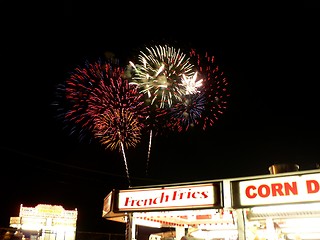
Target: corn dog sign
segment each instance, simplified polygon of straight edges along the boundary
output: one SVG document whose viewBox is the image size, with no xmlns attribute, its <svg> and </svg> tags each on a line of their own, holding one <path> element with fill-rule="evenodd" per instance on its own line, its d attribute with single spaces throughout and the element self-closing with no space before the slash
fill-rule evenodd
<svg viewBox="0 0 320 240">
<path fill-rule="evenodd" d="M 291 203 L 314 202 L 320 200 L 320 172 L 315 174 L 297 175 L 292 176 L 269 178 L 255 180 L 239 181 L 239 204 L 242 206 L 265 205 L 287 203 Z"/>
</svg>

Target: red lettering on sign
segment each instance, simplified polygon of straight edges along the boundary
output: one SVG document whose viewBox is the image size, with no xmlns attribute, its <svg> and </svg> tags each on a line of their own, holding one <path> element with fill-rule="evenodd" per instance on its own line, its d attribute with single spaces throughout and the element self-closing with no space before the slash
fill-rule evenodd
<svg viewBox="0 0 320 240">
<path fill-rule="evenodd" d="M 276 195 L 283 196 L 284 194 L 282 191 L 282 189 L 283 185 L 279 183 L 275 184 L 273 184 L 271 185 L 272 191 L 272 196 L 278 196 Z"/>
<path fill-rule="evenodd" d="M 280 196 L 297 195 L 298 193 L 297 183 L 296 182 L 292 182 L 291 184 L 287 182 L 283 183 L 276 183 L 270 184 L 270 186 L 266 184 L 262 184 L 259 186 L 249 185 L 245 190 L 246 197 L 252 199 L 257 197 L 258 196 L 262 198 L 266 198 L 270 196 Z M 318 183 L 318 192 L 320 187 Z"/>
<path fill-rule="evenodd" d="M 246 196 L 249 198 L 251 198 L 251 199 L 256 197 L 258 195 L 254 192 L 252 191 L 256 189 L 256 187 L 252 185 L 251 185 L 247 187 L 245 191 Z"/>
<path fill-rule="evenodd" d="M 165 203 L 183 200 L 194 199 L 194 200 L 201 199 L 205 199 L 209 197 L 208 191 L 197 191 L 191 188 L 189 188 L 185 190 L 174 190 L 176 191 L 166 193 L 165 191 L 159 193 L 154 196 L 140 199 L 134 199 L 131 197 L 126 197 L 124 202 L 124 206 L 133 207 L 155 206 L 159 206 L 163 203 Z"/>
<path fill-rule="evenodd" d="M 319 192 L 320 188 L 320 185 L 318 181 L 314 180 L 308 180 L 306 181 L 307 191 L 309 193 L 315 193 Z"/>
<path fill-rule="evenodd" d="M 270 189 L 268 185 L 262 184 L 264 185 L 259 186 L 258 189 L 258 194 L 259 196 L 265 198 L 263 197 L 268 197 L 270 194 Z"/>
<path fill-rule="evenodd" d="M 292 182 L 292 185 L 290 185 L 290 184 L 286 182 L 285 184 L 284 182 L 285 195 L 292 195 L 289 193 L 292 193 L 294 195 L 298 195 L 298 193 L 297 182 Z"/>
</svg>

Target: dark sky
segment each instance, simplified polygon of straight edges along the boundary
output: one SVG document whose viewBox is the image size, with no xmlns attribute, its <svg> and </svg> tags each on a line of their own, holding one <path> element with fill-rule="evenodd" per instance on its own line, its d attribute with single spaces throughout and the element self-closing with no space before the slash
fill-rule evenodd
<svg viewBox="0 0 320 240">
<path fill-rule="evenodd" d="M 77 208 L 79 212 L 78 231 L 123 232 L 124 225 L 111 223 L 101 218 L 103 198 L 113 189 L 128 188 L 123 156 L 115 151 L 106 150 L 97 143 L 81 142 L 63 129 L 63 123 L 57 120 L 52 104 L 55 96 L 56 85 L 63 82 L 73 68 L 88 58 L 98 58 L 108 51 L 115 53 L 124 62 L 137 50 L 146 44 L 165 43 L 204 49 L 216 57 L 220 67 L 224 70 L 230 84 L 230 95 L 228 107 L 222 117 L 209 129 L 199 132 L 191 131 L 184 134 L 174 133 L 153 138 L 148 174 L 146 177 L 147 141 L 142 141 L 141 145 L 126 152 L 131 181 L 133 186 L 269 174 L 268 167 L 275 163 L 297 163 L 301 170 L 313 169 L 320 161 L 319 94 L 319 18 L 318 9 L 313 6 L 280 7 L 275 10 L 271 7 L 260 7 L 255 10 L 245 7 L 209 7 L 205 5 L 173 7 L 164 4 L 157 7 L 149 5 L 144 11 L 136 2 L 131 6 L 119 4 L 110 5 L 104 4 L 77 5 L 70 1 L 64 4 L 63 11 L 46 5 L 43 11 L 24 11 L 22 6 L 15 14 L 17 22 L 5 35 L 8 43 L 2 45 L 6 60 L 3 71 L 1 149 L 1 170 L 0 179 L 2 184 L 0 226 L 8 227 L 10 216 L 18 216 L 20 204 L 34 206 L 41 203 L 62 205 L 67 209 Z"/>
</svg>

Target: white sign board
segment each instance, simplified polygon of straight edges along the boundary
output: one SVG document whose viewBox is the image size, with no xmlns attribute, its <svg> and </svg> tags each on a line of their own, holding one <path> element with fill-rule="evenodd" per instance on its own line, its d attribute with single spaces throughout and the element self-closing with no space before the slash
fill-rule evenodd
<svg viewBox="0 0 320 240">
<path fill-rule="evenodd" d="M 213 184 L 202 184 L 200 185 L 194 185 L 171 187 L 155 188 L 151 188 L 128 190 L 120 190 L 118 197 L 118 207 L 119 211 L 143 211 L 148 210 L 181 208 L 187 209 L 194 208 L 211 207 L 217 204 L 214 188 L 218 187 Z M 220 195 L 218 199 L 220 205 Z"/>
<path fill-rule="evenodd" d="M 320 200 L 320 173 L 315 174 L 297 175 L 294 176 L 269 178 L 254 180 L 240 181 L 239 184 L 240 205 L 243 206 L 266 205 L 284 203 L 311 202 Z"/>
</svg>

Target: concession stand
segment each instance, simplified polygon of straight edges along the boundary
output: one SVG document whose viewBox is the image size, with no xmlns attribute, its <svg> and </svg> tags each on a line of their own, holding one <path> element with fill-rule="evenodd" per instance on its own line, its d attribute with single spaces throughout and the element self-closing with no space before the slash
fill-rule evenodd
<svg viewBox="0 0 320 240">
<path fill-rule="evenodd" d="M 320 170 L 310 171 L 277 174 L 272 176 L 263 176 L 246 179 L 231 180 L 230 182 L 232 197 L 232 203 L 231 205 L 233 209 L 240 209 L 244 220 L 243 227 L 244 225 L 246 239 L 320 239 Z"/>
<path fill-rule="evenodd" d="M 183 238 L 189 239 L 218 240 L 257 240 L 261 239 L 276 240 L 320 239 L 320 169 L 311 170 L 273 173 L 265 175 L 175 184 L 138 187 L 122 190 L 113 190 L 105 197 L 103 206 L 102 217 L 108 220 L 125 223 L 127 229 L 126 236 L 127 240 L 143 239 L 156 240 L 179 240 Z M 147 238 L 141 233 L 146 228 L 150 228 Z"/>
<path fill-rule="evenodd" d="M 20 208 L 19 217 L 10 217 L 10 227 L 17 229 L 17 232 L 22 235 L 20 239 L 39 240 L 76 240 L 76 229 L 78 212 L 77 209 L 72 210 L 68 210 L 64 209 L 61 205 L 39 204 L 36 207 L 24 206 L 21 203 Z"/>
</svg>

